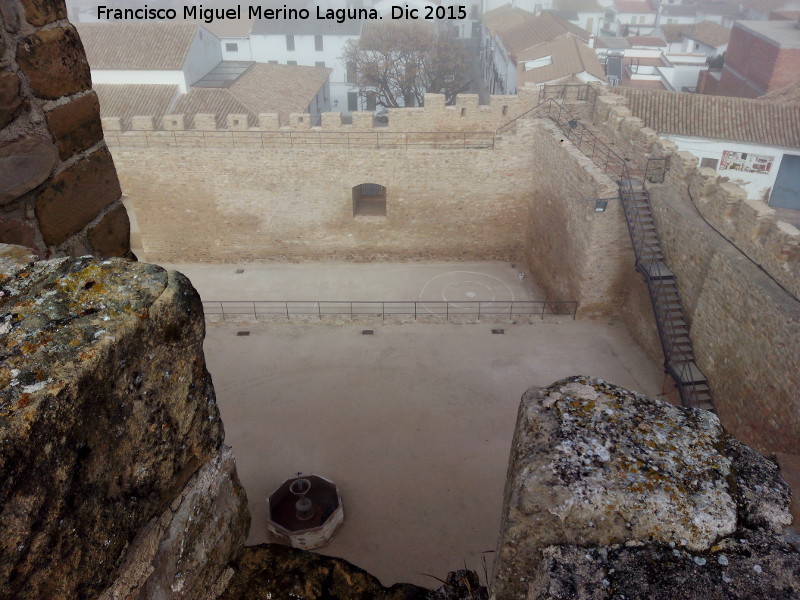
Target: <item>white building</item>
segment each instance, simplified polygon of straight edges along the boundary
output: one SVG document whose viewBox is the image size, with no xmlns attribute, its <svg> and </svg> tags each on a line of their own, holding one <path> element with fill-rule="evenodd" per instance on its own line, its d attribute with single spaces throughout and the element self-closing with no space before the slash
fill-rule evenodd
<svg viewBox="0 0 800 600">
<path fill-rule="evenodd" d="M 330 88 L 332 110 L 348 114 L 352 111 L 361 109 L 355 72 L 346 65 L 341 58 L 345 44 L 360 37 L 363 21 L 347 19 L 342 24 L 332 20 L 319 22 L 315 17 L 306 20 L 294 19 L 270 20 L 258 20 L 253 23 L 250 35 L 250 50 L 252 60 L 276 64 L 324 67 L 331 69 Z"/>
<path fill-rule="evenodd" d="M 715 169 L 719 174 L 743 186 L 749 198 L 763 200 L 772 206 L 800 209 L 800 104 L 772 102 L 740 98 L 633 89 L 617 88 L 616 92 L 627 96 L 629 109 L 650 128 L 678 144 L 679 150 L 690 152 L 701 159 L 701 166 Z"/>
<path fill-rule="evenodd" d="M 222 61 L 222 53 L 219 39 L 204 27 L 196 24 L 161 22 L 126 22 L 122 23 L 79 23 L 75 24 L 84 46 L 88 62 L 92 72 L 92 82 L 98 84 L 150 84 L 177 85 L 181 93 L 185 93 L 192 84 L 203 77 Z"/>
<path fill-rule="evenodd" d="M 615 36 L 640 35 L 649 35 L 655 30 L 657 13 L 646 0 L 614 0 L 612 8 L 607 14 L 604 27 L 606 31 Z"/>
</svg>

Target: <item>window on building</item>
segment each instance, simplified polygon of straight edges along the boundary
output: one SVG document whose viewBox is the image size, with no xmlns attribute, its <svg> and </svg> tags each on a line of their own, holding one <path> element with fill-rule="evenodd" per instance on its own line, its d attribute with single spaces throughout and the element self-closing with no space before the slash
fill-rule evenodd
<svg viewBox="0 0 800 600">
<path fill-rule="evenodd" d="M 295 49 L 295 43 L 294 36 L 292 35 L 286 35 L 286 47 L 287 51 L 294 51 Z"/>
<path fill-rule="evenodd" d="M 315 64 L 316 67 L 320 67 L 323 68 L 326 66 L 324 61 L 316 61 Z"/>
<path fill-rule="evenodd" d="M 348 61 L 347 65 L 346 78 L 346 82 L 352 84 L 358 83 L 357 82 L 356 62 Z"/>
<path fill-rule="evenodd" d="M 226 51 L 231 52 L 237 52 L 238 50 L 238 44 L 236 43 L 226 43 L 225 46 Z"/>
<path fill-rule="evenodd" d="M 375 92 L 366 92 L 366 110 L 371 111 L 375 111 L 377 107 L 377 96 Z"/>
<path fill-rule="evenodd" d="M 716 170 L 718 165 L 718 159 L 710 158 L 702 158 L 700 163 L 700 167 L 706 167 L 711 168 Z"/>
<path fill-rule="evenodd" d="M 348 92 L 347 97 L 348 95 L 348 111 L 358 111 L 358 96 L 357 92 Z"/>
<path fill-rule="evenodd" d="M 694 50 L 699 50 L 700 48 L 700 43 L 695 43 L 694 46 Z"/>
<path fill-rule="evenodd" d="M 297 61 L 293 60 L 289 60 L 291 61 L 287 61 L 287 65 L 296 66 L 297 66 Z"/>
<path fill-rule="evenodd" d="M 323 51 L 323 36 L 321 35 L 315 35 L 314 37 L 315 47 L 315 51 Z"/>
<path fill-rule="evenodd" d="M 353 212 L 353 216 L 386 216 L 386 188 L 381 185 L 373 183 L 366 183 L 357 185 L 352 188 Z"/>
</svg>

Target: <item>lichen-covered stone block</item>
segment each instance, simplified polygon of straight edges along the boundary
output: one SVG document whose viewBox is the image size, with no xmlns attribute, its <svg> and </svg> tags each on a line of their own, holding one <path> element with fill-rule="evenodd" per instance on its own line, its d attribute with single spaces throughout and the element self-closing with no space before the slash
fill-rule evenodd
<svg viewBox="0 0 800 600">
<path fill-rule="evenodd" d="M 504 512 L 495 567 L 494 591 L 498 600 L 524 598 L 547 548 L 555 545 L 602 546 L 651 542 L 696 553 L 707 552 L 723 539 L 736 535 L 737 527 L 745 526 L 777 533 L 790 523 L 788 488 L 769 461 L 726 436 L 716 416 L 707 411 L 680 408 L 590 377 L 570 377 L 543 389 L 531 388 L 523 396 L 513 441 L 505 493 Z"/>
<path fill-rule="evenodd" d="M 0 251 L 0 486 L 0 596 L 21 600 L 95 598 L 113 582 L 118 568 L 130 561 L 127 551 L 144 527 L 167 516 L 170 523 L 183 511 L 184 526 L 166 524 L 155 546 L 179 548 L 158 564 L 166 570 L 169 561 L 192 572 L 185 575 L 186 588 L 136 596 L 200 599 L 207 590 L 189 586 L 189 579 L 204 588 L 230 561 L 247 527 L 238 504 L 245 499 L 221 451 L 223 432 L 212 384 L 202 355 L 204 324 L 200 299 L 185 276 L 155 266 L 115 259 L 102 261 L 88 257 L 31 263 L 17 255 L 4 260 Z M 199 482 L 204 467 L 220 474 L 219 485 Z M 192 488 L 205 497 L 180 508 Z M 178 586 L 176 573 L 161 573 L 158 577 Z M 219 502 L 209 490 L 227 488 Z"/>
<path fill-rule="evenodd" d="M 67 9 L 65 3 L 61 0 L 20 0 L 26 19 L 31 25 L 42 26 L 58 20 L 67 18 Z"/>
<path fill-rule="evenodd" d="M 55 99 L 83 91 L 91 87 L 90 69 L 84 54 L 82 45 L 75 29 L 70 25 L 40 30 L 21 41 L 17 49 L 17 60 L 21 69 L 28 77 L 33 93 L 40 98 Z"/>
</svg>

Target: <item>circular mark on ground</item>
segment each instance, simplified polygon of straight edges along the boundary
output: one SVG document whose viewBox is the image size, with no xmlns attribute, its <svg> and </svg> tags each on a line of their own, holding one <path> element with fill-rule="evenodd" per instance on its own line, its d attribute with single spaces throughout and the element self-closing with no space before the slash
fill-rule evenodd
<svg viewBox="0 0 800 600">
<path fill-rule="evenodd" d="M 509 303 L 516 299 L 512 290 L 501 278 L 485 273 L 470 271 L 451 271 L 431 278 L 423 287 L 419 296 L 423 309 L 432 314 L 443 314 L 447 311 L 464 312 L 483 310 L 495 304 L 498 312 L 505 311 L 504 303 Z"/>
</svg>

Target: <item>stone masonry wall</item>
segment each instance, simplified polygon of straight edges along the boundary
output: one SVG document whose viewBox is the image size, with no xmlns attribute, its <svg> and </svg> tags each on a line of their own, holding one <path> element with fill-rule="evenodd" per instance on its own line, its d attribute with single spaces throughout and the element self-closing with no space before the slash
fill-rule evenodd
<svg viewBox="0 0 800 600">
<path fill-rule="evenodd" d="M 677 152 L 672 141 L 660 139 L 624 106 L 625 98 L 608 95 L 599 97 L 593 121 L 605 137 L 611 139 L 624 157 L 641 167 L 648 156 L 670 156 L 670 166 L 663 185 L 650 185 L 652 207 L 668 266 L 675 272 L 699 365 L 710 382 L 718 413 L 725 426 L 736 436 L 763 452 L 799 453 L 800 407 L 797 392 L 800 381 L 797 359 L 800 354 L 800 231 L 790 225 L 775 220 L 774 211 L 763 202 L 748 200 L 744 191 L 709 169 L 697 169 L 697 158 L 687 152 Z M 647 321 L 629 316 L 625 318 L 637 341 L 656 340 Z M 646 305 L 641 299 L 636 303 L 643 311 Z M 637 294 L 629 294 L 629 301 L 635 301 Z"/>
<path fill-rule="evenodd" d="M 322 113 L 320 126 L 313 126 L 310 113 L 290 113 L 288 126 L 279 126 L 278 113 L 259 113 L 259 127 L 249 128 L 246 115 L 228 114 L 223 122 L 218 122 L 215 114 L 195 114 L 195 129 L 186 129 L 184 114 L 169 114 L 159 118 L 147 115 L 134 116 L 131 120 L 130 127 L 126 129 L 121 118 L 111 116 L 102 118 L 103 129 L 111 134 L 153 131 L 172 132 L 164 139 L 180 139 L 181 143 L 189 145 L 198 132 L 222 131 L 235 134 L 238 140 L 246 140 L 247 136 L 240 133 L 247 131 L 274 132 L 278 131 L 344 133 L 375 131 L 384 132 L 484 132 L 493 133 L 497 128 L 519 116 L 538 103 L 540 94 L 534 90 L 521 90 L 518 95 L 505 95 L 491 96 L 488 104 L 480 106 L 478 94 L 462 94 L 457 96 L 454 106 L 445 106 L 445 96 L 441 94 L 425 94 L 425 107 L 388 109 L 388 123 L 375 125 L 374 112 L 358 111 L 352 113 L 352 124 L 343 124 L 341 112 Z"/>
<path fill-rule="evenodd" d="M 103 141 L 97 96 L 91 89 L 90 71 L 77 33 L 66 19 L 67 13 L 63 0 L 4 0 L 0 4 L 0 242 L 18 244 L 31 248 L 40 256 L 50 256 L 94 254 L 101 256 L 124 256 L 130 253 L 127 213 L 119 200 L 121 195 L 111 156 Z"/>
<path fill-rule="evenodd" d="M 146 258 L 155 261 L 218 261 L 345 258 L 354 260 L 387 259 L 521 259 L 528 186 L 518 175 L 532 172 L 534 161 L 527 138 L 512 135 L 491 149 L 447 149 L 419 148 L 399 149 L 291 147 L 228 150 L 211 148 L 113 148 L 125 195 L 134 204 Z M 376 183 L 386 187 L 387 216 L 353 216 L 352 187 L 364 183 Z"/>
<path fill-rule="evenodd" d="M 537 281 L 545 290 L 549 298 L 569 298 L 578 300 L 580 314 L 619 314 L 633 266 L 633 257 L 620 203 L 617 199 L 617 185 L 568 141 L 554 123 L 542 119 L 532 131 L 531 151 L 535 155 L 534 170 L 526 176 L 530 187 L 525 252 L 526 259 Z M 605 212 L 595 212 L 595 199 L 609 199 Z M 528 136 L 521 129 L 516 135 Z"/>
<path fill-rule="evenodd" d="M 618 152 L 633 165 L 643 169 L 649 157 L 671 157 L 666 182 L 684 199 L 695 204 L 706 220 L 792 292 L 796 296 L 800 296 L 800 231 L 790 224 L 776 220 L 774 210 L 763 202 L 747 199 L 745 191 L 710 169 L 697 169 L 699 160 L 688 152 L 677 152 L 677 146 L 670 140 L 660 139 L 655 131 L 646 127 L 641 119 L 633 116 L 624 97 L 607 93 L 598 97 L 593 118 L 595 124 L 607 138 L 614 143 Z"/>
<path fill-rule="evenodd" d="M 241 549 L 250 526 L 247 504 L 222 427 L 212 383 L 203 356 L 204 322 L 200 298 L 184 276 L 152 265 L 118 259 L 103 260 L 87 257 L 33 262 L 19 246 L 0 245 L 0 481 L 0 597 L 21 600 L 197 600 L 209 598 L 209 590 Z"/>
</svg>

